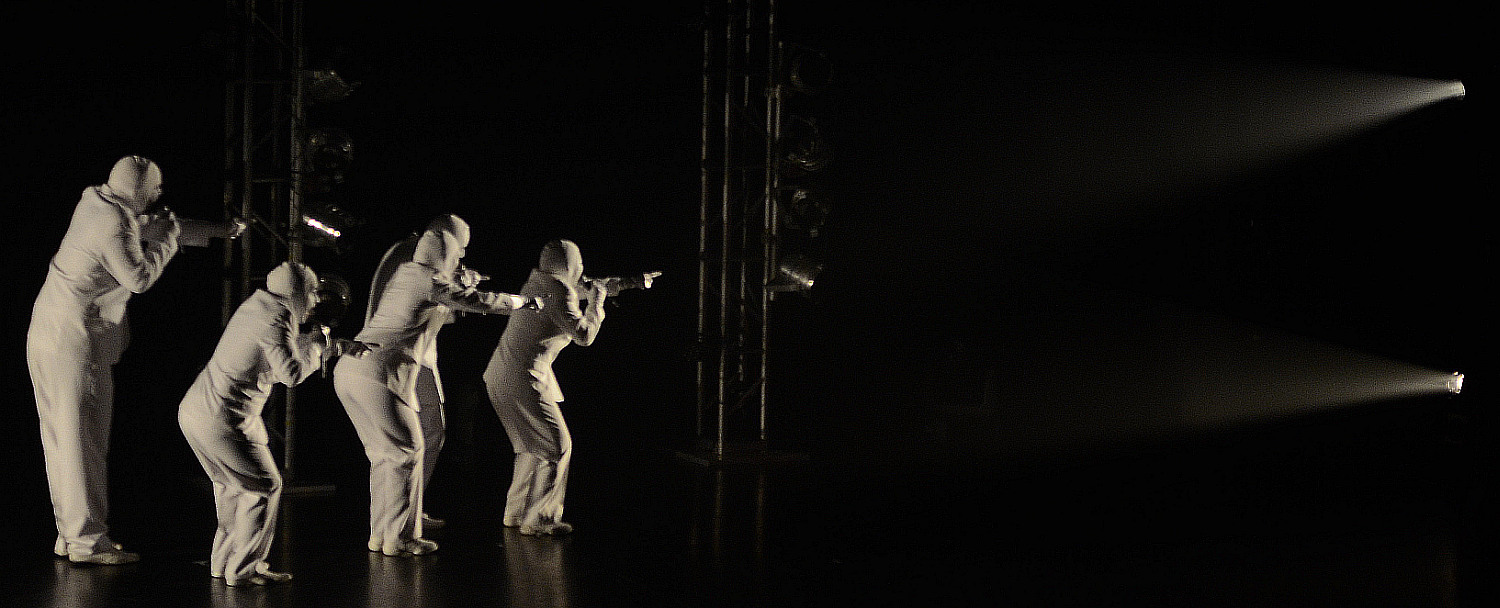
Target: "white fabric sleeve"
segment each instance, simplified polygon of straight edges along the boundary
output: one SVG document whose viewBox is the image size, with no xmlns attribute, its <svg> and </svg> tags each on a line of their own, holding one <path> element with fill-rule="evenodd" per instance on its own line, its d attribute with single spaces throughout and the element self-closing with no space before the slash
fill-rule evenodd
<svg viewBox="0 0 1500 608">
<path fill-rule="evenodd" d="M 586 310 L 580 309 L 580 301 L 575 289 L 571 289 L 559 282 L 554 282 L 547 301 L 541 311 L 562 331 L 567 334 L 574 343 L 583 346 L 589 346 L 596 338 L 605 316 L 603 299 L 590 302 Z"/>
<path fill-rule="evenodd" d="M 304 337 L 297 332 L 296 324 L 292 322 L 290 310 L 282 309 L 272 323 L 274 330 L 274 338 L 266 347 L 264 353 L 276 381 L 287 386 L 295 386 L 317 371 L 320 365 L 322 352 L 325 347 L 321 333 Z"/>
<path fill-rule="evenodd" d="M 525 297 L 499 292 L 488 292 L 462 287 L 439 276 L 434 276 L 434 301 L 455 310 L 485 314 L 508 314 L 512 311 L 525 305 L 527 301 Z"/>
<path fill-rule="evenodd" d="M 139 228 L 130 218 L 118 213 L 107 238 L 102 244 L 101 261 L 106 269 L 118 283 L 137 294 L 145 292 L 159 279 L 167 264 L 177 251 L 178 245 L 175 238 L 142 245 Z"/>
</svg>

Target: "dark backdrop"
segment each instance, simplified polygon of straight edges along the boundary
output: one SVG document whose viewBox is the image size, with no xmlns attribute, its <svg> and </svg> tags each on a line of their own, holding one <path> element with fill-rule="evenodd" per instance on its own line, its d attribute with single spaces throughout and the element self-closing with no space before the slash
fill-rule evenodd
<svg viewBox="0 0 1500 608">
<path fill-rule="evenodd" d="M 1090 3 L 1006 9 L 955 1 L 898 3 L 781 3 L 785 37 L 828 50 L 836 72 L 825 95 L 795 102 L 824 121 L 837 159 L 821 178 L 836 206 L 822 237 L 829 265 L 811 295 L 777 301 L 772 397 L 777 442 L 832 458 L 917 453 L 947 459 L 982 450 L 946 435 L 954 405 L 1004 412 L 1008 400 L 1099 401 L 1152 418 L 1160 384 L 1180 381 L 1179 357 L 1157 331 L 1207 317 L 1270 335 L 1281 332 L 1438 370 L 1489 371 L 1489 226 L 1494 22 L 1441 1 L 1381 10 L 1367 5 L 1219 3 L 1213 8 Z M 353 2 L 308 2 L 313 61 L 334 61 L 362 85 L 350 99 L 314 109 L 313 121 L 347 129 L 356 147 L 346 206 L 367 222 L 346 236 L 343 255 L 312 254 L 319 271 L 342 273 L 354 285 L 356 326 L 371 271 L 383 249 L 439 212 L 457 212 L 474 226 L 467 262 L 491 275 L 495 289 L 518 288 L 543 241 L 562 236 L 579 242 L 592 273 L 665 270 L 657 289 L 620 298 L 596 346 L 566 350 L 559 365 L 579 443 L 597 438 L 670 445 L 691 439 L 701 7 L 696 3 L 585 3 L 533 7 L 530 14 L 475 8 L 394 9 Z M 6 378 L 15 390 L 3 424 L 15 431 L 21 522 L 45 521 L 46 498 L 22 346 L 30 307 L 80 190 L 103 180 L 114 159 L 133 152 L 155 158 L 165 169 L 168 202 L 183 215 L 215 216 L 222 189 L 223 7 L 147 8 L 54 1 L 13 15 L 13 27 L 32 33 L 6 42 L 3 110 L 6 192 L 16 219 L 4 329 Z M 196 466 L 175 427 L 174 405 L 218 339 L 217 250 L 189 249 L 180 254 L 157 286 L 130 304 L 136 339 L 119 368 L 115 469 L 136 484 L 155 483 L 158 469 L 193 476 Z M 1203 74 L 1237 73 L 1241 65 L 1260 69 L 1273 107 L 1280 74 L 1311 66 L 1341 72 L 1466 80 L 1470 97 L 1241 165 L 1208 163 L 1193 133 L 1256 129 L 1279 118 L 1230 103 L 1244 92 L 1200 85 Z M 441 351 L 457 450 L 504 448 L 476 381 L 504 320 L 470 316 L 444 331 Z M 325 381 L 306 387 L 304 432 L 328 449 L 304 466 L 310 476 L 359 479 L 364 459 Z"/>
</svg>

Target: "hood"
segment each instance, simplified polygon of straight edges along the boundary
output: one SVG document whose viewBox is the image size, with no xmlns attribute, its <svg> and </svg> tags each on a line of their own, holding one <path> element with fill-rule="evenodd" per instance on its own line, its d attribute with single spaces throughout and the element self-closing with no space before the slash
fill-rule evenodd
<svg viewBox="0 0 1500 608">
<path fill-rule="evenodd" d="M 290 262 L 284 262 L 269 273 L 266 279 L 266 287 L 267 291 L 286 300 L 298 322 L 306 320 L 314 304 L 312 300 L 318 284 L 318 278 L 312 269 L 303 264 Z"/>
<path fill-rule="evenodd" d="M 160 168 L 154 161 L 138 156 L 127 156 L 118 160 L 112 168 L 107 182 L 100 189 L 103 195 L 127 206 L 138 213 L 143 213 L 153 205 L 160 196 L 163 178 Z"/>
<path fill-rule="evenodd" d="M 557 277 L 571 286 L 581 280 L 583 273 L 583 265 L 580 251 L 577 245 L 569 240 L 560 239 L 548 242 L 543 248 L 539 259 L 538 270 Z"/>
<path fill-rule="evenodd" d="M 412 259 L 420 264 L 436 269 L 445 274 L 451 274 L 455 272 L 470 239 L 470 230 L 468 224 L 456 215 L 445 214 L 433 219 L 418 240 Z"/>
<path fill-rule="evenodd" d="M 425 231 L 443 233 L 453 236 L 460 247 L 467 247 L 470 241 L 470 228 L 465 220 L 453 214 L 443 214 L 430 221 Z"/>
</svg>

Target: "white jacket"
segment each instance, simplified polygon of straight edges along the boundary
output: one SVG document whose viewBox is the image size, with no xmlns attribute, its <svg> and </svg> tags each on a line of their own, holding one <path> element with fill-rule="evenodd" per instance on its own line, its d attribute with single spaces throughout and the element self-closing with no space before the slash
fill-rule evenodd
<svg viewBox="0 0 1500 608">
<path fill-rule="evenodd" d="M 484 380 L 493 390 L 512 395 L 527 395 L 545 402 L 561 402 L 565 398 L 552 366 L 560 352 L 571 343 L 589 347 L 597 336 L 605 316 L 602 299 L 589 302 L 586 308 L 581 308 L 578 286 L 583 273 L 581 255 L 571 242 L 565 241 L 561 251 L 545 251 L 539 268 L 532 270 L 520 294 L 544 299 L 548 303 L 539 311 L 529 310 L 516 312 L 508 322 L 484 374 Z"/>
<path fill-rule="evenodd" d="M 132 294 L 146 292 L 157 280 L 179 247 L 176 238 L 155 242 L 142 242 L 138 217 L 129 209 L 104 197 L 97 185 L 84 190 L 58 251 L 51 261 L 46 279 L 34 306 L 28 340 L 33 350 L 50 351 L 89 359 L 100 364 L 116 364 L 128 343 L 126 306 Z"/>
<path fill-rule="evenodd" d="M 295 387 L 318 369 L 325 346 L 321 333 L 309 340 L 300 336 L 287 299 L 264 290 L 257 290 L 239 306 L 226 328 L 210 360 L 199 374 L 179 406 L 181 416 L 203 422 L 217 421 L 240 430 L 250 441 L 263 444 L 269 440 L 261 414 L 274 383 Z"/>
<path fill-rule="evenodd" d="M 338 373 L 363 376 L 386 386 L 410 406 L 420 408 L 415 390 L 419 375 L 424 369 L 432 374 L 441 402 L 443 393 L 437 366 L 437 337 L 443 325 L 451 320 L 452 311 L 456 310 L 486 314 L 507 314 L 525 304 L 526 300 L 510 294 L 482 291 L 461 287 L 430 266 L 413 261 L 401 261 L 398 243 L 387 256 L 386 264 L 394 264 L 394 272 L 377 271 L 377 277 L 388 275 L 388 281 L 372 289 L 372 307 L 365 325 L 355 339 L 369 346 L 372 351 L 360 357 L 347 356 L 340 358 Z"/>
</svg>

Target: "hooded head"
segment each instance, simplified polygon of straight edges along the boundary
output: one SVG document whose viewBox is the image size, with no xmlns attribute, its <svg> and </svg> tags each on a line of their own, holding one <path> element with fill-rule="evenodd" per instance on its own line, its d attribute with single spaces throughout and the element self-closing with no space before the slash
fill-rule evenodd
<svg viewBox="0 0 1500 608">
<path fill-rule="evenodd" d="M 271 271 L 267 276 L 267 291 L 285 299 L 299 323 L 307 321 L 318 300 L 317 288 L 319 284 L 318 278 L 312 269 L 302 263 L 284 262 Z"/>
<path fill-rule="evenodd" d="M 555 276 L 568 285 L 575 285 L 582 279 L 583 267 L 581 253 L 577 245 L 569 240 L 560 239 L 548 242 L 543 248 L 539 260 L 538 269 L 545 273 Z"/>
<path fill-rule="evenodd" d="M 414 261 L 433 268 L 445 274 L 451 274 L 456 271 L 460 260 L 465 255 L 467 245 L 470 240 L 470 229 L 465 221 L 453 214 L 444 214 L 433 219 L 419 239 L 413 254 Z"/>
<path fill-rule="evenodd" d="M 107 194 L 126 205 L 137 213 L 143 213 L 151 207 L 161 195 L 163 178 L 159 166 L 149 159 L 134 155 L 121 158 L 114 164 L 104 188 Z"/>
</svg>

